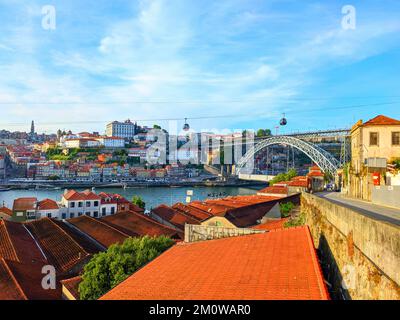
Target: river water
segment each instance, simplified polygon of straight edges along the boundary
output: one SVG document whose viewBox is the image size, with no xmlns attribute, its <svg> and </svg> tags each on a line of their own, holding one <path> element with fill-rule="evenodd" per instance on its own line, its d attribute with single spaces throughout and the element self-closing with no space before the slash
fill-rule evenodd
<svg viewBox="0 0 400 320">
<path fill-rule="evenodd" d="M 109 193 L 117 193 L 123 196 L 130 201 L 134 195 L 140 196 L 146 202 L 146 209 L 150 209 L 162 204 L 171 205 L 178 202 L 186 202 L 186 195 L 188 190 L 193 190 L 192 200 L 203 200 L 209 198 L 223 197 L 233 195 L 248 195 L 255 194 L 257 190 L 248 188 L 238 187 L 180 187 L 176 188 L 164 187 L 156 187 L 150 188 L 140 187 L 138 188 L 129 188 L 125 189 L 119 188 L 108 188 L 104 189 L 100 188 L 95 188 L 96 194 L 103 191 Z M 21 197 L 36 197 L 39 201 L 48 198 L 52 199 L 56 201 L 60 201 L 64 190 L 12 190 L 8 191 L 0 192 L 0 207 L 4 202 L 7 207 L 12 208 L 14 199 Z"/>
</svg>

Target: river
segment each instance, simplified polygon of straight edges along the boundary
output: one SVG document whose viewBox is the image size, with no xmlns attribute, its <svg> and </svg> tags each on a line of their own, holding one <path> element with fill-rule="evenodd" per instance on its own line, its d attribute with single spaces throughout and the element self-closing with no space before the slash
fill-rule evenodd
<svg viewBox="0 0 400 320">
<path fill-rule="evenodd" d="M 139 187 L 137 188 L 129 188 L 125 189 L 119 188 L 109 188 L 105 189 L 99 188 L 95 189 L 96 193 L 99 193 L 103 191 L 109 193 L 117 193 L 130 200 L 136 195 L 141 197 L 146 202 L 146 209 L 150 209 L 162 204 L 171 205 L 178 202 L 186 202 L 186 194 L 188 190 L 193 190 L 192 200 L 203 200 L 208 198 L 241 195 L 248 195 L 257 193 L 255 189 L 240 187 L 180 187 L 176 188 L 164 187 L 151 188 Z M 60 202 L 63 190 L 11 190 L 0 192 L 0 206 L 2 206 L 3 201 L 8 208 L 12 208 L 14 199 L 21 197 L 36 197 L 39 201 L 48 198 L 52 199 Z"/>
</svg>

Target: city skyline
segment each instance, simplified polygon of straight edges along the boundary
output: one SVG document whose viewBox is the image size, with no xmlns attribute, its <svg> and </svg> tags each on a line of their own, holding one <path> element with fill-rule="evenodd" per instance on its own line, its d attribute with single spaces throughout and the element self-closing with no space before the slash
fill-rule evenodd
<svg viewBox="0 0 400 320">
<path fill-rule="evenodd" d="M 387 1 L 384 7 L 377 1 L 351 1 L 356 11 L 356 29 L 345 30 L 342 25 L 344 3 L 340 1 L 311 1 L 299 4 L 294 1 L 227 1 L 198 3 L 194 1 L 156 1 L 119 1 L 116 5 L 103 1 L 70 2 L 53 1 L 56 14 L 56 30 L 47 30 L 42 27 L 42 3 L 35 1 L 0 1 L 2 25 L 0 39 L 0 100 L 2 113 L 0 129 L 28 131 L 31 120 L 35 121 L 38 132 L 55 133 L 59 128 L 77 131 L 103 131 L 107 122 L 129 119 L 150 126 L 156 123 L 164 127 L 168 124 L 161 119 L 178 119 L 181 126 L 187 117 L 195 130 L 269 128 L 273 130 L 284 112 L 289 120 L 286 132 L 324 128 L 348 127 L 360 118 L 369 119 L 378 111 L 399 118 L 399 67 L 394 63 L 400 58 L 400 23 L 398 19 L 400 4 L 395 1 Z"/>
</svg>

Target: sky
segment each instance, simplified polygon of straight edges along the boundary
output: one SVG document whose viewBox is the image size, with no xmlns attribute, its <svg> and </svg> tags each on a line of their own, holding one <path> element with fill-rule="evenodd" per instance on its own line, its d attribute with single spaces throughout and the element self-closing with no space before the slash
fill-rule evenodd
<svg viewBox="0 0 400 320">
<path fill-rule="evenodd" d="M 180 0 L 80 0 L 56 1 L 0 0 L 0 129 L 29 131 L 31 120 L 35 120 L 37 132 L 53 133 L 58 129 L 104 132 L 106 123 L 115 120 L 131 119 L 143 125 L 159 124 L 168 129 L 169 123 L 165 119 L 177 119 L 179 126 L 183 125 L 185 117 L 194 130 L 217 131 L 268 128 L 279 133 L 340 128 L 347 128 L 360 119 L 366 120 L 380 114 L 400 119 L 400 0 L 325 1 L 299 0 Z M 346 14 L 341 11 L 346 4 L 355 7 L 355 28 L 343 28 L 342 21 Z M 46 4 L 55 8 L 55 29 L 43 28 L 43 19 L 49 16 L 41 11 Z M 276 128 L 284 112 L 288 122 L 288 126 Z"/>
</svg>

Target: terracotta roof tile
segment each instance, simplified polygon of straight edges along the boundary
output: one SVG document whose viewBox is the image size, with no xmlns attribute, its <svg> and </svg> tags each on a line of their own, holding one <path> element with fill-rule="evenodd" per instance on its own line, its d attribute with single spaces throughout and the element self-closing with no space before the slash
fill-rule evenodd
<svg viewBox="0 0 400 320">
<path fill-rule="evenodd" d="M 38 202 L 38 210 L 52 210 L 59 209 L 57 202 L 51 199 L 45 199 L 43 200 Z"/>
<path fill-rule="evenodd" d="M 0 213 L 7 214 L 5 215 L 11 216 L 13 215 L 13 211 L 6 207 L 0 207 Z"/>
<path fill-rule="evenodd" d="M 199 224 L 200 220 L 193 217 L 171 207 L 164 205 L 160 205 L 152 210 L 152 212 L 164 220 L 167 221 L 173 225 L 183 230 L 184 226 L 186 223 L 191 224 Z"/>
<path fill-rule="evenodd" d="M 52 220 L 48 218 L 43 218 L 43 219 L 26 223 L 26 226 L 33 235 L 40 245 L 50 263 L 58 270 L 62 272 L 65 272 L 69 270 L 82 260 L 88 257 L 89 253 L 84 250 L 65 230 L 60 227 Z"/>
<path fill-rule="evenodd" d="M 376 125 L 400 125 L 400 121 L 395 119 L 393 119 L 383 115 L 379 115 L 372 119 L 371 119 L 363 124 L 363 126 Z"/>
<path fill-rule="evenodd" d="M 25 229 L 23 224 L 9 221 L 0 221 L 0 256 L 7 260 L 21 262 L 44 261 L 45 259 L 35 241 L 26 229 Z"/>
<path fill-rule="evenodd" d="M 266 233 L 186 244 L 176 245 L 155 259 L 105 295 L 100 299 L 109 300 L 184 300 L 283 300 L 288 299 L 321 300 L 329 299 L 308 227 L 301 227 L 273 231 Z"/>
<path fill-rule="evenodd" d="M 24 198 L 18 198 L 14 200 L 13 207 L 13 211 L 18 211 L 35 210 L 36 208 L 37 198 L 33 197 L 28 197 Z"/>
<path fill-rule="evenodd" d="M 112 215 L 101 218 L 101 222 L 102 221 L 112 226 L 133 237 L 138 236 L 142 236 L 146 235 L 153 236 L 157 236 L 164 235 L 173 238 L 183 239 L 183 233 L 162 224 L 149 217 L 139 213 L 132 211 L 127 212 L 122 212 Z"/>
<path fill-rule="evenodd" d="M 272 220 L 268 221 L 264 223 L 251 227 L 252 229 L 257 230 L 264 230 L 269 231 L 277 229 L 281 229 L 284 228 L 284 224 L 290 219 L 288 218 L 282 218 L 284 219 Z"/>
<path fill-rule="evenodd" d="M 129 235 L 101 221 L 91 217 L 85 216 L 69 219 L 68 222 L 95 240 L 103 246 L 107 248 L 112 245 L 118 243 L 123 243 L 125 239 L 129 237 Z"/>
</svg>

